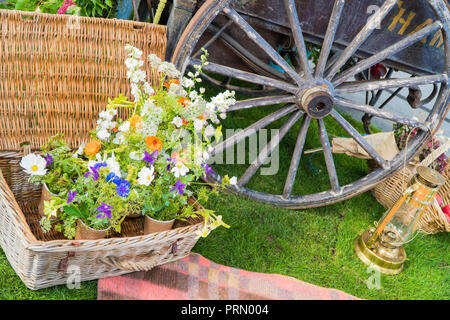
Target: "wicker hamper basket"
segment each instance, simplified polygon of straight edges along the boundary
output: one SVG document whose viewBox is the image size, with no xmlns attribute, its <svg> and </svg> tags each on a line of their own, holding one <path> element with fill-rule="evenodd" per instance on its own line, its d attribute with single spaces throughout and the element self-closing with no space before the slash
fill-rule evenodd
<svg viewBox="0 0 450 320">
<path fill-rule="evenodd" d="M 447 142 L 428 156 L 425 160 L 418 164 L 409 163 L 393 175 L 380 183 L 372 190 L 372 192 L 377 201 L 386 208 L 392 207 L 401 196 L 406 188 L 408 183 L 416 173 L 417 166 L 430 166 L 439 156 L 447 151 L 450 147 L 450 142 Z M 434 204 L 427 209 L 423 214 L 417 225 L 417 229 L 426 234 L 434 234 L 440 232 L 450 232 L 450 225 L 436 200 Z M 444 205 L 450 205 L 450 158 L 449 158 L 443 175 L 447 180 L 440 190 L 438 194 L 442 197 Z"/>
<path fill-rule="evenodd" d="M 99 19 L 0 10 L 0 244 L 13 268 L 28 288 L 33 290 L 65 283 L 76 275 L 83 281 L 118 275 L 133 271 L 148 270 L 155 266 L 187 256 L 198 239 L 196 232 L 203 227 L 203 220 L 199 219 L 184 223 L 179 221 L 171 231 L 143 235 L 143 218 L 126 220 L 122 226 L 122 235 L 112 234 L 108 239 L 75 241 L 66 239 L 55 230 L 43 235 L 39 225 L 38 205 L 41 193 L 41 188 L 31 185 L 19 165 L 21 158 L 30 151 L 35 151 L 54 134 L 64 133 L 69 144 L 74 148 L 87 139 L 89 130 L 93 128 L 99 111 L 105 107 L 108 98 L 130 93 L 124 63 L 126 55 L 124 47 L 127 43 L 143 49 L 145 58 L 150 52 L 164 58 L 166 42 L 166 26 L 129 21 Z"/>
</svg>

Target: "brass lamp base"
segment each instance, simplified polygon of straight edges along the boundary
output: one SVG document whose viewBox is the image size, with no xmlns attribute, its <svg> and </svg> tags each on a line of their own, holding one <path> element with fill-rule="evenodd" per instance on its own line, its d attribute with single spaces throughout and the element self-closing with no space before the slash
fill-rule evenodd
<svg viewBox="0 0 450 320">
<path fill-rule="evenodd" d="M 374 249 L 369 249 L 366 244 L 374 230 L 373 229 L 367 230 L 355 240 L 354 245 L 356 253 L 362 262 L 370 266 L 384 274 L 390 274 L 392 275 L 400 273 L 403 269 L 403 264 L 406 259 L 406 252 L 402 247 L 398 248 L 394 251 L 391 249 L 384 247 L 379 243 L 377 243 Z"/>
</svg>

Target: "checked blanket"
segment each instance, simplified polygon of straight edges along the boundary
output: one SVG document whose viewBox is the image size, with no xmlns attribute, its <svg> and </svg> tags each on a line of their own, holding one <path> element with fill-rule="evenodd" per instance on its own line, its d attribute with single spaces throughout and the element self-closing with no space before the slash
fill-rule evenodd
<svg viewBox="0 0 450 320">
<path fill-rule="evenodd" d="M 270 299 L 299 300 L 353 300 L 357 298 L 338 290 L 324 288 L 301 281 L 291 277 L 281 275 L 252 272 L 217 264 L 198 254 L 192 253 L 187 257 L 155 268 L 146 272 L 138 272 L 110 278 L 100 279 L 98 283 L 98 300 L 128 300 L 132 299 L 147 300 L 264 300 Z"/>
</svg>

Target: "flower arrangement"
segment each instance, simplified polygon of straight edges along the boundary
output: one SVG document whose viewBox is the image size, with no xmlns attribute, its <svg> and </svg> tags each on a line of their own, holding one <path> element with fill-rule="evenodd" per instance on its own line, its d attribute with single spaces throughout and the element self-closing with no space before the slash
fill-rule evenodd
<svg viewBox="0 0 450 320">
<path fill-rule="evenodd" d="M 418 134 L 418 128 L 414 128 L 404 125 L 399 124 L 395 124 L 393 128 L 396 141 L 399 150 L 403 150 L 411 139 Z M 428 142 L 422 150 L 418 156 L 418 160 L 422 161 L 435 150 L 439 148 L 441 144 L 437 138 L 434 135 Z M 443 154 L 438 157 L 434 163 L 434 167 L 438 172 L 443 173 L 445 168 L 447 165 L 447 155 Z"/>
<path fill-rule="evenodd" d="M 148 57 L 152 69 L 160 74 L 160 82 L 153 78 L 154 88 L 146 80 L 147 75 L 141 68 L 144 63 L 141 50 L 127 45 L 128 56 L 124 63 L 127 67 L 133 102 L 122 95 L 108 102 L 106 109 L 100 113 L 96 128 L 90 132 L 91 140 L 72 152 L 60 136 L 53 137 L 42 149 L 44 157 L 32 154 L 23 158 L 21 164 L 25 171 L 31 175 L 30 182 L 45 183 L 54 195 L 44 205 L 45 216 L 41 221 L 42 231 L 47 232 L 53 227 L 69 238 L 75 237 L 78 219 L 91 229 L 102 230 L 111 228 L 120 233 L 122 223 L 127 216 L 139 214 L 161 221 L 177 219 L 184 220 L 202 215 L 205 221 L 204 228 L 199 235 L 206 237 L 211 230 L 220 226 L 229 227 L 211 210 L 197 209 L 197 204 L 204 204 L 210 195 L 236 182 L 236 178 L 223 177 L 221 184 L 210 186 L 198 181 L 202 177 L 215 173 L 208 163 L 208 151 L 214 139 L 219 140 L 222 136 L 220 120 L 225 118 L 228 107 L 235 103 L 234 92 L 224 91 L 208 101 L 203 96 L 205 89 L 196 90 L 195 86 L 201 82 L 200 70 L 207 63 L 207 51 L 202 56 L 202 65 L 196 67 L 196 71 L 183 78 L 173 64 L 163 61 L 153 54 Z M 129 115 L 123 119 L 119 117 L 120 109 Z"/>
</svg>

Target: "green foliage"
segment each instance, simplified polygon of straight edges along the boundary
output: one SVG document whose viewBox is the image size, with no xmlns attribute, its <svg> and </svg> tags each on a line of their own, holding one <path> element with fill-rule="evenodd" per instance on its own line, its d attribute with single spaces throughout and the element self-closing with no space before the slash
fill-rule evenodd
<svg viewBox="0 0 450 320">
<path fill-rule="evenodd" d="M 74 1 L 81 9 L 81 15 L 84 16 L 93 17 L 114 18 L 116 14 L 117 6 L 117 1 L 107 0 L 102 1 L 100 0 L 76 0 Z"/>
</svg>

